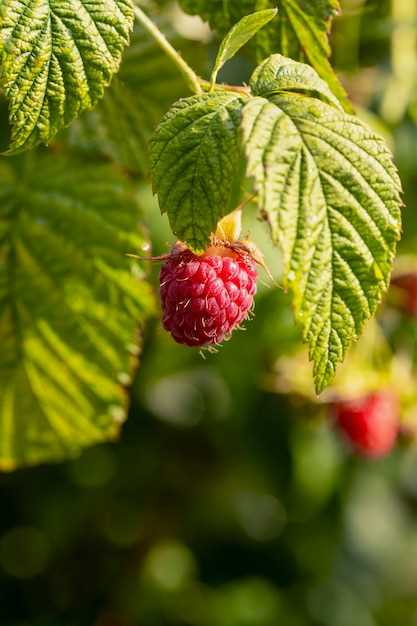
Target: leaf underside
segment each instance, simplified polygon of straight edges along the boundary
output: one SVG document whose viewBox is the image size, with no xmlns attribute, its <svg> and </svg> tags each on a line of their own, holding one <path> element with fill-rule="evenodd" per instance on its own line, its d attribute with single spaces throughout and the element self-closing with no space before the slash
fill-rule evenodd
<svg viewBox="0 0 417 626">
<path fill-rule="evenodd" d="M 239 138 L 240 113 L 245 97 L 232 93 L 210 93 L 183 99 L 175 104 L 161 122 L 151 142 L 151 159 L 154 191 L 158 194 L 161 210 L 168 213 L 171 227 L 176 236 L 186 241 L 196 250 L 204 249 L 211 234 L 215 229 L 219 220 L 234 208 L 239 198 L 241 180 L 243 175 Z"/>
<path fill-rule="evenodd" d="M 7 470 L 20 466 L 61 459 L 75 454 L 84 446 L 114 438 L 126 416 L 127 399 L 124 387 L 129 384 L 140 349 L 142 324 L 153 302 L 139 265 L 126 258 L 126 253 L 141 250 L 145 240 L 137 230 L 138 209 L 127 181 L 108 166 L 90 166 L 36 154 L 31 161 L 18 158 L 0 162 L 1 258 L 0 275 L 0 469 Z"/>
<path fill-rule="evenodd" d="M 374 314 L 388 283 L 393 259 L 401 228 L 401 214 L 400 183 L 390 154 L 383 141 L 356 118 L 343 112 L 338 107 L 313 96 L 282 90 L 278 80 L 275 91 L 269 98 L 254 97 L 244 107 L 242 118 L 243 139 L 248 161 L 248 174 L 254 178 L 260 205 L 269 222 L 274 240 L 279 244 L 283 257 L 285 287 L 292 290 L 296 317 L 302 328 L 305 341 L 309 343 L 317 393 L 321 392 L 330 381 L 352 342 L 357 339 L 366 320 Z M 259 72 L 251 87 L 255 95 L 259 84 Z M 296 73 L 298 64 L 293 64 Z"/>
<path fill-rule="evenodd" d="M 9 102 L 9 115 L 11 126 L 11 142 L 8 153 L 14 153 L 41 143 L 48 143 L 62 127 L 66 126 L 84 110 L 92 108 L 103 95 L 104 90 L 119 67 L 123 50 L 128 43 L 134 17 L 130 0 L 3 0 L 0 12 L 0 55 L 1 61 L 0 84 Z"/>
</svg>

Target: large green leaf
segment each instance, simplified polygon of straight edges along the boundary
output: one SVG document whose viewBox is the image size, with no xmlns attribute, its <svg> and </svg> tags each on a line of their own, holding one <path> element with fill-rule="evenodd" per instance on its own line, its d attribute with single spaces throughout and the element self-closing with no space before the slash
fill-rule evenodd
<svg viewBox="0 0 417 626">
<path fill-rule="evenodd" d="M 102 97 L 104 90 L 119 67 L 122 52 L 129 40 L 129 33 L 133 25 L 133 11 L 129 0 L 3 0 L 0 11 L 0 53 L 1 63 L 0 84 L 9 101 L 12 132 L 10 153 L 34 146 L 40 142 L 48 143 L 60 128 L 69 124 L 81 111 L 91 108 Z"/>
<path fill-rule="evenodd" d="M 78 452 L 84 446 L 115 437 L 126 415 L 127 399 L 125 388 L 130 382 L 141 344 L 141 330 L 146 313 L 152 305 L 152 298 L 139 265 L 126 257 L 126 253 L 141 251 L 146 243 L 137 226 L 139 214 L 134 195 L 125 179 L 108 166 L 67 161 L 64 156 L 41 156 L 35 153 L 28 158 L 3 159 L 0 164 L 0 344 L 0 465 L 2 469 L 64 458 Z"/>
<path fill-rule="evenodd" d="M 214 231 L 219 220 L 234 208 L 239 199 L 241 179 L 244 174 L 239 142 L 240 110 L 246 98 L 240 94 L 223 92 L 198 95 L 181 100 L 173 106 L 161 122 L 151 142 L 151 159 L 154 191 L 158 194 L 161 210 L 168 213 L 171 227 L 175 235 L 186 241 L 195 249 L 201 249 L 206 246 L 210 233 Z"/>
<path fill-rule="evenodd" d="M 255 96 L 246 105 L 243 111 L 242 127 L 248 162 L 248 174 L 254 177 L 261 209 L 270 224 L 274 238 L 282 249 L 285 285 L 293 292 L 296 317 L 303 329 L 305 340 L 309 343 L 317 391 L 322 391 L 332 378 L 338 363 L 342 361 L 349 346 L 358 337 L 365 322 L 375 311 L 388 284 L 393 259 L 401 228 L 400 205 L 400 183 L 390 154 L 383 141 L 356 118 L 345 113 L 334 103 L 330 104 L 315 77 L 309 84 L 305 66 L 276 55 L 261 66 L 250 83 Z M 291 84 L 297 85 L 294 93 L 287 87 Z M 275 75 L 275 86 L 270 80 Z"/>
<path fill-rule="evenodd" d="M 328 35 L 332 19 L 340 9 L 339 0 L 213 0 L 209 3 L 205 0 L 179 0 L 184 10 L 192 14 L 197 14 L 207 21 L 221 36 L 225 35 L 234 24 L 244 16 L 257 10 L 272 8 L 278 8 L 278 18 L 261 30 L 255 40 L 256 58 L 261 60 L 275 52 L 302 61 L 308 61 L 328 84 L 347 110 L 352 109 L 345 92 L 333 70 L 329 62 L 330 50 Z"/>
<path fill-rule="evenodd" d="M 90 154 L 104 154 L 132 173 L 140 173 L 147 175 L 149 171 L 148 146 L 149 139 L 163 115 L 177 99 L 189 93 L 189 89 L 170 58 L 163 52 L 152 37 L 137 22 L 133 32 L 131 45 L 125 52 L 119 73 L 93 111 L 85 113 L 73 123 L 68 131 L 69 140 L 72 145 Z M 179 36 L 166 19 L 159 18 L 157 24 L 174 46 L 186 59 L 192 57 L 193 67 L 204 70 L 206 63 L 202 47 L 195 41 L 187 40 Z"/>
</svg>

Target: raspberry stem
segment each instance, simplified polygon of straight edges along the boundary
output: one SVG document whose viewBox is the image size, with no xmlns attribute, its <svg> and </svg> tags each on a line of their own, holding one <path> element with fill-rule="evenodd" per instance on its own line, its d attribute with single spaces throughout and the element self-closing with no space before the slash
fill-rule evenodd
<svg viewBox="0 0 417 626">
<path fill-rule="evenodd" d="M 178 68 L 185 80 L 188 86 L 193 93 L 199 94 L 203 91 L 210 91 L 212 86 L 210 82 L 199 77 L 167 39 L 157 26 L 146 14 L 139 6 L 134 6 L 133 9 L 136 17 L 142 25 L 152 36 L 163 51 L 168 55 Z M 215 91 L 233 91 L 248 95 L 250 92 L 250 88 L 246 86 L 231 85 L 225 84 L 217 84 L 213 87 Z"/>
<path fill-rule="evenodd" d="M 201 80 L 190 66 L 186 62 L 174 47 L 170 43 L 165 36 L 151 19 L 146 15 L 142 9 L 137 6 L 134 6 L 134 12 L 136 17 L 144 27 L 153 37 L 162 50 L 169 56 L 179 69 L 191 91 L 197 94 L 201 93 L 202 89 L 200 85 Z"/>
</svg>

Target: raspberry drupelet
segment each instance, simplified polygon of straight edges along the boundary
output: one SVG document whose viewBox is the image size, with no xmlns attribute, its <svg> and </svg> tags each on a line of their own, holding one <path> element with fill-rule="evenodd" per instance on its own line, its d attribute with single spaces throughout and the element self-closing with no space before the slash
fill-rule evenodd
<svg viewBox="0 0 417 626">
<path fill-rule="evenodd" d="M 162 265 L 160 275 L 160 290 L 163 313 L 163 324 L 166 329 L 178 343 L 196 347 L 212 346 L 219 344 L 231 334 L 248 316 L 252 308 L 256 291 L 257 272 L 255 260 L 249 254 L 221 245 L 211 246 L 201 255 L 197 255 L 188 249 L 177 245 Z"/>
</svg>

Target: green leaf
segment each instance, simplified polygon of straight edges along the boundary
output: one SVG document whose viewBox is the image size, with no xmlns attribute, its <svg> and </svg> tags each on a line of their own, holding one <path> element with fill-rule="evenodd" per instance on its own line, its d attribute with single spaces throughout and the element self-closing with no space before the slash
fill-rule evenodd
<svg viewBox="0 0 417 626">
<path fill-rule="evenodd" d="M 317 81 L 312 82 L 310 94 L 281 90 L 279 70 L 275 89 L 271 90 L 269 99 L 259 96 L 250 100 L 243 109 L 242 125 L 248 163 L 248 174 L 254 177 L 262 213 L 269 222 L 274 240 L 279 244 L 283 258 L 284 286 L 290 288 L 293 294 L 296 318 L 302 327 L 305 341 L 309 343 L 317 393 L 321 392 L 330 381 L 352 342 L 357 339 L 366 320 L 373 315 L 389 282 L 390 271 L 401 229 L 400 200 L 400 182 L 390 154 L 382 139 L 356 118 L 323 101 L 319 93 L 314 97 Z M 256 96 L 257 85 L 263 86 L 259 71 L 251 83 Z M 288 60 L 280 57 L 271 60 L 275 67 L 288 65 Z M 307 77 L 302 71 L 302 82 Z"/>
<path fill-rule="evenodd" d="M 235 24 L 223 40 L 220 46 L 213 69 L 211 80 L 213 85 L 216 81 L 218 73 L 225 63 L 233 57 L 254 35 L 277 15 L 277 9 L 268 9 L 263 11 L 259 11 L 243 17 L 237 24 Z"/>
<path fill-rule="evenodd" d="M 94 110 L 86 113 L 73 123 L 65 136 L 70 146 L 90 156 L 104 155 L 130 172 L 136 174 L 146 175 L 149 170 L 148 165 L 147 142 L 151 133 L 150 122 L 145 109 L 136 105 L 141 96 L 133 92 L 126 83 L 121 81 L 116 77 L 107 91 L 103 99 Z"/>
<path fill-rule="evenodd" d="M 126 415 L 127 403 L 126 385 L 130 383 L 139 352 L 143 322 L 152 305 L 152 297 L 139 264 L 126 258 L 126 253 L 145 249 L 146 241 L 137 228 L 139 212 L 132 190 L 124 178 L 107 165 L 98 166 L 34 153 L 30 160 L 21 158 L 0 160 L 0 256 L 0 340 L 2 347 L 0 355 L 0 468 L 7 470 L 20 466 L 61 459 L 76 454 L 84 446 L 115 438 Z"/>
<path fill-rule="evenodd" d="M 132 42 L 124 55 L 120 70 L 102 99 L 93 111 L 85 113 L 71 125 L 67 133 L 70 144 L 88 154 L 101 154 L 107 156 L 130 172 L 149 175 L 148 142 L 161 118 L 173 103 L 189 91 L 181 73 L 178 72 L 171 59 L 160 48 L 155 41 L 140 24 L 136 23 L 132 37 Z M 167 20 L 159 18 L 157 22 L 158 26 L 186 59 L 192 57 L 193 67 L 198 68 L 203 72 L 207 68 L 203 47 L 199 47 L 197 42 L 180 37 Z"/>
<path fill-rule="evenodd" d="M 297 92 L 306 95 L 310 95 L 319 99 L 341 110 L 342 108 L 338 100 L 333 94 L 327 85 L 310 66 L 300 63 L 279 55 L 273 55 L 268 58 L 256 69 L 251 78 L 250 85 L 254 94 L 268 98 L 275 94 L 282 92 Z"/>
<path fill-rule="evenodd" d="M 236 22 L 244 16 L 257 10 L 264 10 L 270 8 L 278 8 L 278 17 L 257 34 L 253 48 L 257 60 L 261 61 L 266 57 L 276 52 L 299 61 L 308 61 L 329 85 L 334 94 L 349 112 L 353 110 L 344 90 L 328 60 L 331 52 L 328 37 L 332 18 L 337 15 L 340 9 L 339 0 L 213 0 L 209 3 L 205 0 L 180 0 L 181 7 L 190 14 L 197 14 L 210 23 L 211 27 L 218 32 L 220 36 L 224 36 Z"/>
<path fill-rule="evenodd" d="M 0 17 L 0 54 L 1 62 L 0 85 L 9 101 L 9 114 L 12 131 L 9 153 L 14 153 L 33 146 L 41 142 L 48 143 L 61 127 L 66 126 L 84 110 L 92 108 L 103 95 L 104 90 L 119 67 L 123 49 L 128 43 L 134 17 L 130 0 L 3 0 Z"/>
<path fill-rule="evenodd" d="M 216 30 L 222 35 L 226 35 L 233 25 L 243 17 L 258 10 L 269 8 L 275 8 L 279 5 L 279 1 L 275 3 L 275 7 L 269 0 L 267 5 L 263 0 L 227 0 L 212 0 L 210 3 L 205 0 L 179 0 L 180 5 L 184 11 L 190 14 L 199 14 L 205 21 L 209 22 L 211 27 Z"/>
<path fill-rule="evenodd" d="M 239 137 L 239 129 L 241 109 L 246 99 L 244 95 L 228 92 L 199 95 L 184 99 L 175 104 L 161 122 L 151 142 L 151 159 L 154 190 L 158 195 L 161 212 L 167 212 L 173 233 L 197 250 L 205 248 L 210 235 L 215 229 L 219 220 L 233 209 L 238 202 L 243 173 Z"/>
<path fill-rule="evenodd" d="M 298 54 L 288 54 L 290 50 L 281 49 L 282 54 L 302 60 L 305 54 L 305 59 L 315 68 L 318 73 L 327 83 L 348 112 L 352 112 L 353 108 L 349 101 L 345 91 L 337 77 L 328 59 L 331 53 L 328 38 L 331 17 L 337 14 L 340 8 L 339 0 L 317 0 L 313 3 L 309 0 L 285 0 L 284 5 L 287 19 L 288 39 L 294 38 L 294 43 L 298 49 Z"/>
</svg>

